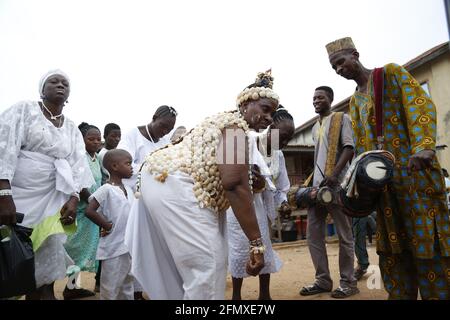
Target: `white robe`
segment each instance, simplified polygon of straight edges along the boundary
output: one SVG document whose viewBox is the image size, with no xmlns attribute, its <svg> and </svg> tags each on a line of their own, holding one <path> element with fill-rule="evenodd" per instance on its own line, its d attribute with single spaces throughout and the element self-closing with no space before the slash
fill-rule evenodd
<svg viewBox="0 0 450 320">
<path fill-rule="evenodd" d="M 10 180 L 16 211 L 26 214 L 22 225 L 32 228 L 48 217 L 56 214 L 59 209 L 67 202 L 72 192 L 79 192 L 83 188 L 90 187 L 94 182 L 85 155 L 85 147 L 81 133 L 72 121 L 65 117 L 63 127 L 57 128 L 43 115 L 37 102 L 25 101 L 16 104 L 5 111 L 0 116 L 0 179 Z M 58 234 L 47 238 L 35 254 L 36 272 L 36 280 L 38 287 L 65 276 L 66 256 L 63 244 L 66 239 L 66 234 Z"/>
<path fill-rule="evenodd" d="M 119 143 L 117 148 L 125 150 L 129 152 L 133 160 L 132 164 L 133 170 L 133 176 L 128 179 L 122 179 L 123 183 L 128 186 L 134 191 L 136 190 L 136 185 L 138 173 L 140 169 L 142 164 L 150 153 L 165 146 L 169 144 L 170 142 L 171 133 L 161 138 L 155 143 L 145 138 L 137 127 L 135 127 L 125 134 L 121 139 Z M 142 287 L 138 281 L 135 281 L 134 288 L 136 292 L 142 291 Z"/>
<path fill-rule="evenodd" d="M 124 135 L 122 137 L 117 149 L 122 149 L 128 151 L 131 155 L 133 160 L 132 164 L 133 170 L 133 176 L 129 179 L 123 179 L 123 183 L 124 183 L 134 190 L 139 170 L 146 157 L 152 152 L 163 147 L 164 147 L 170 143 L 170 133 L 167 135 L 159 139 L 158 142 L 154 143 L 145 138 L 141 133 L 137 127 L 135 127 Z"/>
<path fill-rule="evenodd" d="M 266 189 L 263 194 L 264 201 L 264 205 L 268 216 L 271 222 L 274 222 L 277 217 L 277 213 L 276 209 L 285 201 L 287 201 L 287 194 L 290 188 L 290 183 L 286 168 L 284 156 L 281 150 L 272 151 L 274 159 L 278 159 L 269 164 L 269 169 L 272 174 L 272 180 L 274 184 L 275 189 Z M 272 165 L 277 165 L 278 169 L 272 168 Z"/>
<path fill-rule="evenodd" d="M 253 153 L 253 162 L 259 166 L 261 173 L 266 179 L 266 184 L 267 188 L 264 192 L 254 194 L 254 206 L 262 239 L 266 249 L 264 256 L 265 265 L 259 274 L 265 274 L 278 272 L 281 268 L 282 262 L 272 247 L 268 222 L 268 218 L 275 219 L 276 215 L 275 207 L 280 205 L 282 201 L 286 199 L 284 192 L 289 190 L 289 179 L 286 183 L 287 176 L 285 168 L 277 168 L 277 178 L 274 185 L 272 179 L 273 175 L 266 163 L 254 144 Z M 231 208 L 227 209 L 227 227 L 229 250 L 229 271 L 234 278 L 242 278 L 249 277 L 246 271 L 246 263 L 248 259 L 249 245 L 248 240 L 243 231 Z M 273 152 L 277 159 L 277 164 L 284 166 L 284 158 L 281 152 Z"/>
<path fill-rule="evenodd" d="M 210 299 L 224 299 L 226 280 L 227 246 L 224 215 L 216 215 L 212 210 L 200 208 L 193 191 L 194 179 L 183 173 L 177 172 L 168 176 L 165 183 L 158 182 L 149 172 L 143 171 L 141 176 L 142 182 L 141 191 L 142 197 L 134 202 L 128 220 L 125 242 L 129 249 L 132 257 L 132 273 L 152 300 L 167 299 L 205 300 Z"/>
<path fill-rule="evenodd" d="M 7 179 L 11 181 L 15 173 L 19 155 L 21 150 L 40 153 L 56 159 L 66 159 L 70 166 L 72 172 L 75 190 L 79 191 L 85 186 L 86 172 L 90 173 L 90 170 L 86 163 L 84 142 L 81 134 L 78 128 L 70 119 L 66 118 L 62 127 L 57 129 L 43 114 L 37 102 L 31 101 L 24 101 L 16 104 L 3 112 L 0 116 L 0 179 Z"/>
</svg>

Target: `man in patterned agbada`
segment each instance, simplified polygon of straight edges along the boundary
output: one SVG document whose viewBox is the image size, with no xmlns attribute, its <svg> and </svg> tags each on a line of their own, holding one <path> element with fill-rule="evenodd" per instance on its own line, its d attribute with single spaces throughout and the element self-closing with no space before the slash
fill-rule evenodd
<svg viewBox="0 0 450 320">
<path fill-rule="evenodd" d="M 359 53 L 356 49 L 351 38 L 342 38 L 326 45 L 331 65 L 336 73 L 345 78 L 357 82 L 357 88 L 350 101 L 349 107 L 357 154 L 381 148 L 394 154 L 396 158 L 393 181 L 384 191 L 379 201 L 377 220 L 377 251 L 380 259 L 379 263 L 385 287 L 390 299 L 417 299 L 419 290 L 422 299 L 450 299 L 450 225 L 448 211 L 446 207 L 444 181 L 440 166 L 435 154 L 436 134 L 436 109 L 433 102 L 417 81 L 408 72 L 405 68 L 395 64 L 384 65 L 378 84 L 383 88 L 376 96 L 374 86 L 374 71 L 364 67 L 359 60 Z M 381 104 L 381 118 L 376 112 L 375 100 L 379 97 Z"/>
</svg>

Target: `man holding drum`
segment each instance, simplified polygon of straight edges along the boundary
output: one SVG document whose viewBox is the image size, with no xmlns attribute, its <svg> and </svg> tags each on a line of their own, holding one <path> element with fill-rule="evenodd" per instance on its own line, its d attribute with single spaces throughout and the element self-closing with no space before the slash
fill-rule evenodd
<svg viewBox="0 0 450 320">
<path fill-rule="evenodd" d="M 430 98 L 417 81 L 401 66 L 389 63 L 382 68 L 371 70 L 364 67 L 359 60 L 359 54 L 355 47 L 351 38 L 343 38 L 330 43 L 326 46 L 332 68 L 341 76 L 357 83 L 357 88 L 350 101 L 349 107 L 356 144 L 355 151 L 359 154 L 377 149 L 389 152 L 395 157 L 392 182 L 385 187 L 378 202 L 377 219 L 377 252 L 380 258 L 380 266 L 385 288 L 389 295 L 389 299 L 417 299 L 419 290 L 422 299 L 450 299 L 450 223 L 445 197 L 444 179 L 435 154 L 436 134 L 436 109 Z"/>
<path fill-rule="evenodd" d="M 326 292 L 331 292 L 333 285 L 329 270 L 325 240 L 326 219 L 329 212 L 333 218 L 339 240 L 339 262 L 341 279 L 339 287 L 330 294 L 335 298 L 346 298 L 359 292 L 356 286 L 356 280 L 354 276 L 354 245 L 352 233 L 352 218 L 342 213 L 341 208 L 333 204 L 325 206 L 317 202 L 308 209 L 308 218 L 307 233 L 308 245 L 316 273 L 314 284 L 303 287 L 300 291 L 300 295 L 306 296 Z M 323 86 L 316 89 L 313 98 L 314 111 L 319 114 L 319 119 L 313 128 L 313 139 L 315 143 L 315 166 L 312 179 L 312 186 L 336 188 L 342 180 L 346 172 L 349 163 L 353 156 L 354 143 L 352 133 L 350 118 L 342 113 L 330 112 L 334 94 L 331 88 Z"/>
</svg>

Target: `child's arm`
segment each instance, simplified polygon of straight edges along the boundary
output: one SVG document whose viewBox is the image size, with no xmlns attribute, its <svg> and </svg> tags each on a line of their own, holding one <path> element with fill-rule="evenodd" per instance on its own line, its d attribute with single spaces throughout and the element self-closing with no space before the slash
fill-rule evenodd
<svg viewBox="0 0 450 320">
<path fill-rule="evenodd" d="M 109 221 L 101 214 L 99 214 L 96 210 L 101 206 L 95 198 L 92 198 L 87 207 L 85 213 L 86 217 L 101 228 L 101 235 L 102 237 L 107 235 L 111 231 L 113 224 L 113 223 Z"/>
</svg>

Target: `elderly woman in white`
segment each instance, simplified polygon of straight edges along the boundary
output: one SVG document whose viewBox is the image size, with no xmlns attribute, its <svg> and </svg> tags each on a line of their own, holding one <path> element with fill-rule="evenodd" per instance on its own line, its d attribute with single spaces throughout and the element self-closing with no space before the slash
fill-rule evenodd
<svg viewBox="0 0 450 320">
<path fill-rule="evenodd" d="M 132 257 L 132 272 L 151 299 L 192 299 L 197 300 L 224 299 L 226 284 L 227 244 L 225 229 L 225 211 L 231 206 L 247 237 L 246 267 L 249 274 L 257 275 L 264 265 L 263 246 L 253 204 L 252 188 L 253 182 L 250 167 L 255 146 L 248 134 L 250 129 L 259 130 L 271 125 L 271 115 L 278 107 L 278 96 L 272 90 L 272 78 L 269 73 L 261 73 L 253 84 L 242 91 L 237 100 L 237 110 L 225 112 L 208 117 L 182 138 L 179 142 L 154 152 L 148 156 L 138 178 L 137 194 L 141 198 L 134 203 L 129 216 L 125 240 Z"/>
<path fill-rule="evenodd" d="M 74 225 L 80 190 L 91 186 L 94 182 L 86 160 L 83 139 L 76 125 L 62 114 L 70 92 L 69 78 L 61 70 L 53 70 L 43 76 L 38 87 L 42 101 L 21 101 L 0 114 L 0 224 L 14 224 L 16 211 L 26 214 L 21 225 L 33 228 L 32 240 L 35 253 L 35 274 L 37 291 L 26 297 L 30 299 L 55 299 L 53 288 L 54 280 L 65 278 L 67 266 L 71 262 L 63 247 L 66 237 L 67 227 Z"/>
<path fill-rule="evenodd" d="M 265 266 L 259 273 L 259 300 L 271 300 L 270 289 L 270 274 L 278 272 L 281 268 L 282 263 L 277 254 L 272 248 L 269 230 L 269 219 L 273 222 L 279 210 L 282 214 L 291 212 L 287 202 L 287 193 L 290 187 L 283 154 L 280 149 L 286 146 L 293 134 L 295 129 L 292 116 L 281 105 L 273 115 L 273 123 L 268 131 L 262 134 L 254 133 L 255 138 L 259 140 L 258 149 L 254 150 L 254 158 L 259 170 L 259 175 L 263 180 L 259 192 L 255 192 L 253 198 L 256 215 L 263 242 L 266 249 L 264 253 Z M 248 253 L 248 243 L 245 235 L 231 208 L 227 211 L 227 218 L 229 253 L 229 270 L 231 274 L 233 287 L 232 300 L 242 300 L 241 291 L 243 279 L 250 276 L 246 270 L 246 261 Z"/>
</svg>

